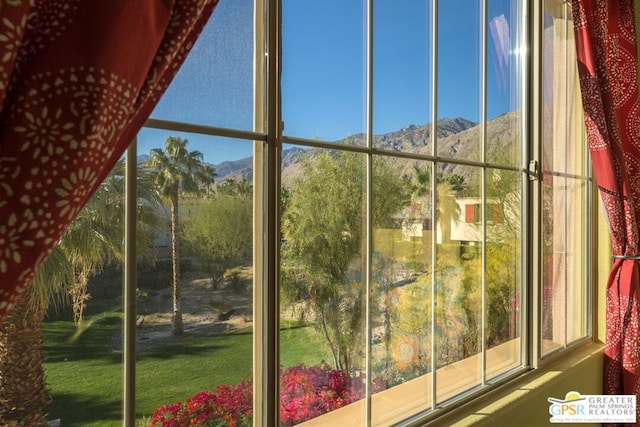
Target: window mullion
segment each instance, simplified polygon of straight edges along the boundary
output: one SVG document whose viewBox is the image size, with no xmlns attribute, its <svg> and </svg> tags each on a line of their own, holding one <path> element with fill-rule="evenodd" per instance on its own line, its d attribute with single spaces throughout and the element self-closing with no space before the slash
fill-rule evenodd
<svg viewBox="0 0 640 427">
<path fill-rule="evenodd" d="M 123 426 L 134 427 L 136 423 L 135 396 L 136 356 L 136 311 L 137 285 L 136 234 L 137 212 L 137 144 L 135 139 L 127 150 L 125 172 L 125 193 L 124 250 L 125 256 L 123 280 L 124 311 L 123 340 L 124 389 L 123 394 Z"/>
<path fill-rule="evenodd" d="M 373 155 L 371 150 L 373 146 L 373 58 L 373 37 L 374 25 L 373 21 L 374 7 L 374 0 L 368 0 L 366 10 L 367 14 L 366 35 L 366 103 L 366 144 L 368 151 L 366 159 L 365 196 L 366 222 L 365 231 L 365 252 L 364 267 L 365 293 L 366 297 L 365 302 L 365 334 L 366 338 L 365 361 L 366 372 L 365 395 L 365 413 L 366 425 L 372 425 L 372 403 L 371 399 L 372 389 L 372 376 L 371 361 L 372 345 L 371 298 L 373 294 L 371 281 L 372 269 L 371 261 L 373 249 L 373 219 L 372 208 L 373 188 L 372 184 L 373 178 Z"/>
<path fill-rule="evenodd" d="M 486 151 L 487 145 L 486 141 L 487 131 L 486 127 L 487 117 L 487 47 L 488 40 L 487 35 L 487 0 L 482 1 L 481 22 L 481 64 L 480 69 L 481 107 L 481 155 L 482 163 L 486 165 L 482 168 L 481 180 L 482 216 L 482 256 L 481 263 L 482 267 L 481 280 L 481 341 L 482 345 L 481 349 L 481 385 L 484 386 L 486 381 L 486 369 L 487 365 L 486 354 L 487 347 L 486 342 L 487 312 L 486 299 L 486 265 L 487 219 L 486 180 L 487 169 L 486 164 Z"/>
<path fill-rule="evenodd" d="M 431 170 L 431 213 L 432 234 L 431 241 L 431 317 L 430 321 L 431 331 L 431 410 L 437 408 L 437 378 L 436 371 L 437 367 L 436 324 L 437 317 L 436 312 L 437 291 L 436 272 L 437 246 L 437 200 L 436 169 L 437 163 L 433 162 Z M 438 59 L 438 0 L 433 0 L 432 5 L 432 59 L 431 64 L 432 88 L 431 109 L 432 113 L 431 120 L 431 124 L 432 156 L 436 156 L 437 150 L 437 124 L 438 110 L 437 106 L 438 94 L 437 86 L 438 82 L 438 71 L 437 67 Z"/>
</svg>

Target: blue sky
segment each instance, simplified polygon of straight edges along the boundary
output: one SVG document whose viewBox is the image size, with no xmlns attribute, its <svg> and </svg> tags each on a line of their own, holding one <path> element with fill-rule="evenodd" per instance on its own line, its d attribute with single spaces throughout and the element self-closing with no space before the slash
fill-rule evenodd
<svg viewBox="0 0 640 427">
<path fill-rule="evenodd" d="M 283 45 L 282 104 L 286 135 L 334 141 L 365 130 L 365 17 L 364 2 L 351 0 L 283 0 Z M 252 54 L 253 0 L 221 0 L 206 28 L 172 84 L 152 114 L 155 118 L 250 130 L 252 125 Z M 411 124 L 422 125 L 431 122 L 431 5 L 425 0 L 377 0 L 374 6 L 374 76 L 373 116 L 374 134 L 390 132 Z M 438 117 L 462 117 L 474 121 L 480 120 L 479 74 L 480 60 L 478 53 L 480 10 L 476 1 L 466 0 L 439 1 L 438 86 Z M 489 38 L 488 84 L 488 117 L 492 118 L 515 108 L 511 86 L 515 57 L 513 38 L 517 23 L 512 22 L 510 5 L 518 0 L 490 1 L 489 19 L 492 23 Z M 241 141 L 180 134 L 190 140 L 190 148 L 203 151 L 206 161 L 213 163 L 251 156 L 251 144 Z M 169 133 L 145 128 L 140 134 L 138 152 L 145 155 L 151 147 L 161 147 Z"/>
</svg>

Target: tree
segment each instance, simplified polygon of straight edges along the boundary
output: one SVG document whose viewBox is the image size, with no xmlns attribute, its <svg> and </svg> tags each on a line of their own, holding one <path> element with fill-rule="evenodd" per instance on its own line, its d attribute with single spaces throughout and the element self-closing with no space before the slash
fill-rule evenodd
<svg viewBox="0 0 640 427">
<path fill-rule="evenodd" d="M 149 164 L 155 172 L 155 181 L 161 194 L 169 200 L 171 211 L 172 272 L 173 302 L 172 329 L 173 335 L 181 335 L 183 331 L 181 307 L 180 282 L 180 268 L 179 233 L 178 229 L 179 217 L 179 199 L 181 193 L 197 193 L 214 183 L 215 171 L 212 167 L 203 163 L 203 156 L 200 151 L 187 151 L 188 140 L 177 137 L 169 137 L 165 142 L 165 149 L 152 149 Z"/>
<path fill-rule="evenodd" d="M 82 322 L 83 314 L 87 301 L 90 297 L 87 287 L 90 276 L 99 272 L 110 262 L 122 262 L 124 255 L 123 251 L 124 227 L 124 160 L 120 160 L 116 165 L 66 231 L 61 240 L 60 246 L 73 268 L 75 281 L 70 290 L 75 322 L 77 326 Z M 151 246 L 152 230 L 159 222 L 158 210 L 162 204 L 158 192 L 154 190 L 148 173 L 140 171 L 137 180 L 138 197 L 137 244 L 139 250 L 142 254 Z"/>
<path fill-rule="evenodd" d="M 43 350 L 42 323 L 50 303 L 67 304 L 70 296 L 73 307 L 76 324 L 81 322 L 85 303 L 89 297 L 87 290 L 87 281 L 90 275 L 100 270 L 108 261 L 122 259 L 122 215 L 113 212 L 122 211 L 124 201 L 123 180 L 124 161 L 120 161 L 78 215 L 38 272 L 30 286 L 6 320 L 0 326 L 0 425 L 6 425 L 18 420 L 23 425 L 42 425 L 42 410 L 51 399 L 44 376 L 43 362 L 45 358 Z M 138 249 L 143 252 L 150 246 L 151 238 L 150 230 L 157 221 L 156 209 L 161 205 L 158 194 L 151 189 L 147 175 L 141 173 L 138 177 Z"/>
<path fill-rule="evenodd" d="M 243 178 L 239 180 L 233 179 L 227 179 L 218 184 L 216 190 L 218 193 L 230 195 L 235 196 L 249 196 L 252 194 L 253 188 L 252 184 L 247 178 Z"/>
<path fill-rule="evenodd" d="M 364 227 L 365 222 L 364 187 L 365 165 L 364 156 L 345 152 L 324 152 L 308 158 L 302 165 L 303 174 L 289 189 L 282 225 L 285 242 L 283 247 L 282 296 L 285 302 L 305 302 L 315 320 L 315 325 L 325 338 L 331 352 L 336 369 L 345 371 L 355 366 L 354 357 L 358 350 L 363 348 L 363 321 L 364 305 L 367 299 L 362 282 Z M 374 225 L 386 222 L 393 214 L 398 212 L 408 196 L 402 179 L 386 161 L 375 161 L 373 167 L 373 193 L 372 218 Z"/>
<path fill-rule="evenodd" d="M 197 201 L 189 205 L 188 219 L 183 228 L 184 246 L 203 263 L 210 277 L 212 285 L 216 287 L 222 279 L 225 272 L 230 268 L 238 266 L 251 260 L 253 244 L 253 230 L 252 226 L 253 206 L 250 195 L 236 196 L 225 194 L 217 194 L 213 197 Z"/>
<path fill-rule="evenodd" d="M 53 294 L 63 295 L 70 288 L 73 281 L 72 267 L 60 247 L 56 247 L 10 314 L 0 326 L 0 425 L 43 425 L 42 413 L 44 406 L 51 401 L 51 395 L 46 383 L 43 364 L 45 359 L 43 347 L 43 338 L 42 323 Z"/>
</svg>

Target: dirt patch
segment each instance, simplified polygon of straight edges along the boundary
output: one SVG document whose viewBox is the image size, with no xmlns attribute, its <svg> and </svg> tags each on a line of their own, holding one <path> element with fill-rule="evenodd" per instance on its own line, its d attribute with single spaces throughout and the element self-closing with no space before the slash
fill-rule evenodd
<svg viewBox="0 0 640 427">
<path fill-rule="evenodd" d="M 241 279 L 246 285 L 244 290 L 236 290 L 226 287 L 222 289 L 214 289 L 206 275 L 200 272 L 185 273 L 181 279 L 182 311 L 184 335 L 175 338 L 171 332 L 172 304 L 172 289 L 169 287 L 165 289 L 151 291 L 141 290 L 137 304 L 138 311 L 136 337 L 137 351 L 144 351 L 182 341 L 190 337 L 213 336 L 232 332 L 252 325 L 253 318 L 250 269 L 244 270 Z M 122 331 L 112 338 L 111 347 L 113 351 L 122 352 Z"/>
</svg>

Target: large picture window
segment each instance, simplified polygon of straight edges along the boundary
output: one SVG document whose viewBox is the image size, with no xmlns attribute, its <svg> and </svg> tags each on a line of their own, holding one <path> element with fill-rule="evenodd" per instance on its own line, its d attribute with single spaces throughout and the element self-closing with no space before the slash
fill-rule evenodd
<svg viewBox="0 0 640 427">
<path fill-rule="evenodd" d="M 85 271 L 85 294 L 78 296 L 85 316 L 76 328 L 63 310 L 45 323 L 47 370 L 54 398 L 48 415 L 71 425 L 120 425 L 120 404 L 138 425 L 161 425 L 161 420 L 213 420 L 225 425 L 392 425 L 433 419 L 564 352 L 590 336 L 591 180 L 583 131 L 570 5 L 558 0 L 531 3 L 514 0 L 389 1 L 235 0 L 221 2 L 194 49 L 128 153 L 129 170 L 120 165 L 109 178 L 121 192 L 125 178 L 136 183 L 127 218 L 123 219 L 124 192 L 106 202 L 119 229 L 135 230 L 137 250 L 127 255 L 96 255 L 101 261 Z M 70 369 L 84 369 L 89 365 L 104 378 L 105 390 L 91 390 L 91 385 L 64 380 Z M 67 410 L 81 395 L 91 396 L 88 412 Z M 134 265 L 138 275 L 123 274 L 123 267 Z M 136 348 L 119 345 L 123 333 Z"/>
</svg>

